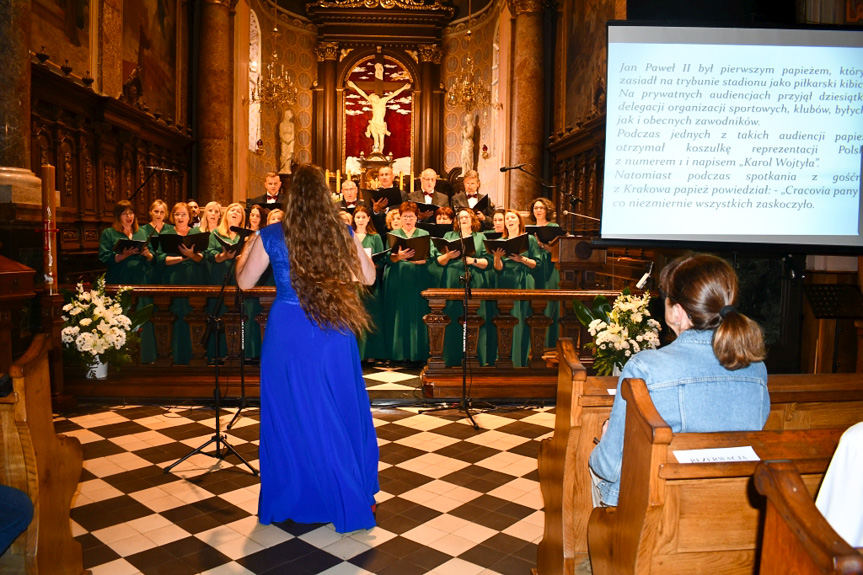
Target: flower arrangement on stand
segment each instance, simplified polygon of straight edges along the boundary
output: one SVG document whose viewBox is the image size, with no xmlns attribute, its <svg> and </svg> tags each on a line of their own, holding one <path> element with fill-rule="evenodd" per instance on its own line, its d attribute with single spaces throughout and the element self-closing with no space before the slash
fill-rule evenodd
<svg viewBox="0 0 863 575">
<path fill-rule="evenodd" d="M 85 290 L 83 284 L 79 283 L 74 293 L 68 292 L 70 301 L 62 307 L 64 326 L 61 332 L 62 342 L 67 354 L 78 359 L 87 369 L 87 378 L 104 378 L 109 364 L 116 366 L 132 363 L 131 352 L 139 341 L 138 332 L 141 327 L 149 318 L 152 312 L 152 304 L 130 314 L 132 287 L 122 286 L 115 297 L 108 296 L 105 292 L 105 278 L 104 273 L 95 283 L 92 290 Z"/>
<path fill-rule="evenodd" d="M 632 295 L 628 287 L 616 298 L 612 307 L 604 296 L 596 296 L 590 309 L 579 301 L 575 301 L 575 311 L 578 318 L 595 340 L 585 347 L 594 349 L 594 366 L 599 375 L 610 375 L 622 369 L 631 356 L 645 349 L 653 349 L 659 347 L 659 332 L 661 327 L 658 321 L 651 319 L 649 309 L 650 295 L 647 291 L 640 297 Z"/>
</svg>

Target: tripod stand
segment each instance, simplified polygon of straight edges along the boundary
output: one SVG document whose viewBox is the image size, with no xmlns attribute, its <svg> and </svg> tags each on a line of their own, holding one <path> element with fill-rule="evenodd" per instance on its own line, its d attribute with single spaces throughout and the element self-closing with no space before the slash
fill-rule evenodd
<svg viewBox="0 0 863 575">
<path fill-rule="evenodd" d="M 260 473 L 246 461 L 227 441 L 226 435 L 221 431 L 220 422 L 221 394 L 219 378 L 219 359 L 221 355 L 221 337 L 224 333 L 224 321 L 216 315 L 224 304 L 225 292 L 226 287 L 233 275 L 235 267 L 235 259 L 225 275 L 218 298 L 212 312 L 208 314 L 207 327 L 202 339 L 202 344 L 206 345 L 210 337 L 215 337 L 214 386 L 215 414 L 215 431 L 213 436 L 207 441 L 164 469 L 165 474 L 193 455 L 199 453 L 223 460 L 230 454 L 235 455 L 240 462 L 249 468 L 253 475 Z M 205 449 L 215 442 L 215 451 L 206 454 Z"/>
<path fill-rule="evenodd" d="M 462 395 L 459 402 L 455 408 L 460 412 L 464 412 L 475 430 L 480 429 L 473 416 L 472 410 L 473 406 L 471 400 L 467 394 L 467 381 L 468 353 L 467 337 L 468 321 L 468 301 L 471 295 L 470 288 L 470 284 L 472 276 L 467 264 L 467 256 L 465 252 L 465 246 L 464 237 L 461 231 L 459 231 L 461 243 L 461 257 L 463 265 L 463 274 L 459 276 L 459 281 L 464 287 L 462 303 L 463 316 L 462 343 Z M 427 413 L 450 410 L 454 408 L 448 406 L 419 411 L 419 413 Z"/>
</svg>

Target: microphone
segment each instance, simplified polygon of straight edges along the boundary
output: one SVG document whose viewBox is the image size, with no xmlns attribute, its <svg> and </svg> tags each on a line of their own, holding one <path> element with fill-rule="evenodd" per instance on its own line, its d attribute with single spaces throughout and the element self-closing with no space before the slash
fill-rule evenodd
<svg viewBox="0 0 863 575">
<path fill-rule="evenodd" d="M 145 166 L 145 168 L 150 170 L 174 174 L 179 174 L 180 172 L 176 170 L 173 169 L 156 166 Z"/>
<path fill-rule="evenodd" d="M 651 262 L 648 270 L 641 278 L 636 284 L 636 289 L 643 289 L 651 275 L 653 268 L 653 262 Z"/>
<path fill-rule="evenodd" d="M 512 170 L 520 169 L 526 165 L 527 165 L 526 161 L 525 163 L 521 163 L 513 166 L 505 166 L 500 168 L 500 172 L 506 172 Z"/>
</svg>

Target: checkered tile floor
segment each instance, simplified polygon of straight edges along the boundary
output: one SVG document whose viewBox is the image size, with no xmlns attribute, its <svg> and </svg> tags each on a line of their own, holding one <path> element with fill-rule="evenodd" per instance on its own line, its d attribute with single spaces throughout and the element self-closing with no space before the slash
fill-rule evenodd
<svg viewBox="0 0 863 575">
<path fill-rule="evenodd" d="M 349 575 L 376 574 L 527 575 L 535 564 L 536 546 L 542 534 L 543 515 L 536 466 L 539 441 L 553 432 L 553 410 L 537 408 L 502 409 L 475 417 L 481 431 L 476 431 L 457 414 L 420 414 L 417 407 L 372 408 L 380 449 L 378 526 L 370 530 L 338 535 L 330 524 L 284 524 L 261 526 L 256 519 L 259 481 L 232 456 L 224 460 L 196 454 L 165 475 L 163 469 L 211 437 L 215 421 L 212 407 L 81 406 L 76 414 L 56 419 L 57 432 L 80 438 L 84 451 L 84 468 L 72 508 L 73 533 L 83 545 L 85 567 L 98 574 L 218 574 L 265 573 Z M 256 468 L 259 421 L 258 409 L 247 409 L 227 436 L 230 444 Z M 231 420 L 233 409 L 222 411 L 222 426 Z M 381 385 L 398 385 L 397 381 L 383 381 Z"/>
<path fill-rule="evenodd" d="M 364 368 L 364 377 L 371 402 L 374 404 L 379 402 L 414 403 L 424 401 L 422 397 L 422 386 L 420 375 L 421 368 L 410 369 L 403 367 L 382 368 L 368 366 Z"/>
</svg>

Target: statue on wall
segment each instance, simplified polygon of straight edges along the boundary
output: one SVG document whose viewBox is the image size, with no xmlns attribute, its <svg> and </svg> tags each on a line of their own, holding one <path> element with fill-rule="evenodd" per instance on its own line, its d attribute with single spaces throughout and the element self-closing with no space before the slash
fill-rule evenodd
<svg viewBox="0 0 863 575">
<path fill-rule="evenodd" d="M 464 117 L 464 123 L 462 133 L 461 167 L 463 175 L 469 171 L 475 169 L 474 163 L 475 133 L 474 116 L 470 113 L 466 113 Z"/>
<path fill-rule="evenodd" d="M 411 84 L 407 83 L 386 97 L 382 97 L 375 93 L 368 94 L 358 87 L 354 82 L 349 80 L 346 85 L 353 89 L 363 98 L 368 102 L 372 109 L 372 119 L 370 120 L 366 130 L 365 135 L 373 139 L 373 152 L 383 153 L 385 137 L 391 135 L 387 128 L 385 120 L 386 108 L 388 102 L 400 94 L 401 92 L 410 88 Z"/>
<path fill-rule="evenodd" d="M 292 110 L 288 109 L 284 111 L 283 119 L 279 124 L 280 148 L 280 164 L 279 173 L 284 174 L 291 174 L 291 165 L 294 154 L 294 116 Z"/>
</svg>

